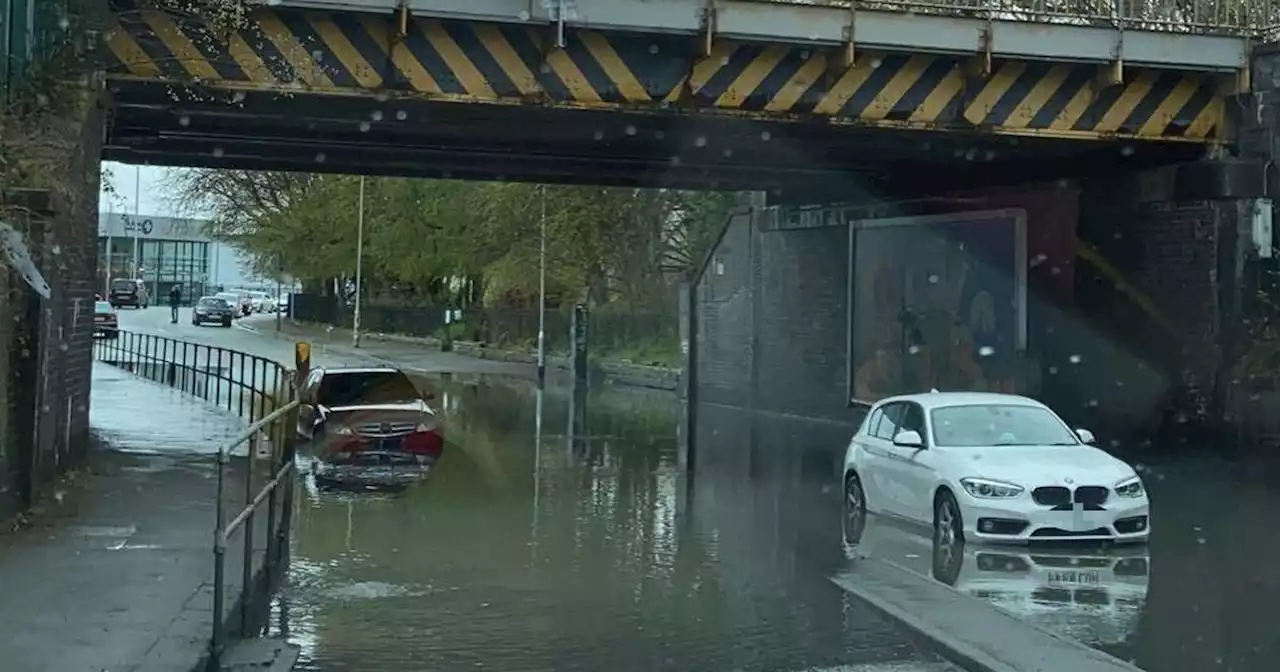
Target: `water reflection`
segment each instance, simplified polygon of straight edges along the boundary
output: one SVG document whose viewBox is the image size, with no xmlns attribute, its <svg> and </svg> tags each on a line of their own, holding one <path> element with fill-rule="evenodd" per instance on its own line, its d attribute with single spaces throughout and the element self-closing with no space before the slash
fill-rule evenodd
<svg viewBox="0 0 1280 672">
<path fill-rule="evenodd" d="M 826 580 L 846 568 L 836 474 L 853 425 L 707 405 L 697 408 L 693 480 L 678 467 L 675 399 L 600 390 L 576 399 L 566 391 L 545 392 L 482 378 L 429 381 L 441 401 L 450 448 L 427 482 L 394 492 L 307 491 L 298 519 L 293 584 L 286 597 L 293 639 L 306 644 L 305 670 L 471 669 L 495 665 L 524 670 L 631 669 L 799 669 L 917 659 L 922 655 L 897 632 Z M 1280 548 L 1261 523 L 1277 504 L 1272 466 L 1240 468 L 1184 461 L 1143 468 L 1156 517 L 1149 547 L 1116 549 L 966 547 L 951 555 L 935 554 L 928 536 L 877 525 L 865 533 L 858 552 L 876 553 L 1031 621 L 1157 672 L 1270 671 L 1280 650 L 1272 616 L 1280 598 L 1280 574 L 1267 569 Z"/>
<path fill-rule="evenodd" d="M 1125 642 L 1135 633 L 1147 598 L 1150 560 L 1146 546 L 1065 545 L 1024 547 L 995 547 L 961 543 L 950 548 L 933 542 L 930 531 L 881 517 L 869 515 L 856 553 L 886 560 L 935 579 L 1026 621 L 1058 634 L 1100 648 Z"/>
<path fill-rule="evenodd" d="M 394 494 L 311 492 L 298 517 L 293 581 L 287 593 L 293 638 L 305 646 L 303 670 L 470 669 L 489 667 L 528 670 L 793 669 L 919 659 L 921 655 L 895 631 L 834 587 L 804 557 L 812 539 L 791 533 L 802 512 L 780 505 L 789 486 L 767 487 L 732 470 L 720 475 L 708 470 L 709 497 L 693 496 L 677 464 L 673 399 L 545 392 L 497 382 L 437 380 L 453 406 L 444 410 L 449 448 L 428 481 Z M 746 499 L 726 498 L 730 491 L 742 492 Z"/>
</svg>

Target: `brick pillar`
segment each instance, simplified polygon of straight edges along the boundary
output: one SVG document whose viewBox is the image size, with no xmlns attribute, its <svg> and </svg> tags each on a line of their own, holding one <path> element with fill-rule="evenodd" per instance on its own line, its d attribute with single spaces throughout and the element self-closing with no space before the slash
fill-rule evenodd
<svg viewBox="0 0 1280 672">
<path fill-rule="evenodd" d="M 1086 184 L 1083 188 L 1080 236 L 1120 269 L 1126 279 L 1150 304 L 1147 309 L 1107 317 L 1124 325 L 1111 331 L 1132 333 L 1150 362 L 1170 373 L 1173 388 L 1166 419 L 1172 437 L 1190 442 L 1199 442 L 1191 426 L 1219 427 L 1231 421 L 1232 372 L 1241 354 L 1245 268 L 1256 255 L 1250 230 L 1252 209 L 1264 193 L 1262 178 L 1264 167 L 1258 162 L 1224 159 L 1177 165 Z"/>
</svg>

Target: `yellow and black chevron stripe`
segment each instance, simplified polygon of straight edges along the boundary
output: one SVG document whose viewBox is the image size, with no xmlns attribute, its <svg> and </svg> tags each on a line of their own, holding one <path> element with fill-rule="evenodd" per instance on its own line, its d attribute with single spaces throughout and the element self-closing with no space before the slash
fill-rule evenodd
<svg viewBox="0 0 1280 672">
<path fill-rule="evenodd" d="M 832 53 L 794 45 L 717 42 L 710 57 L 701 57 L 695 40 L 681 36 L 570 30 L 565 49 L 552 48 L 550 31 L 540 27 L 414 18 L 403 36 L 393 15 L 258 8 L 249 14 L 245 27 L 222 34 L 193 17 L 131 7 L 126 0 L 117 0 L 116 25 L 108 37 L 112 77 L 201 83 L 250 89 L 362 94 L 397 92 L 426 98 L 659 111 L 670 109 L 764 117 L 949 130 L 982 129 L 997 133 L 1087 138 L 1119 137 L 1200 142 L 1216 142 L 1224 136 L 1224 98 L 1220 74 L 1128 69 L 1123 84 L 1100 86 L 1095 65 L 1008 60 L 994 62 L 991 76 L 971 75 L 963 57 L 930 54 L 860 53 L 852 67 L 835 67 Z"/>
</svg>

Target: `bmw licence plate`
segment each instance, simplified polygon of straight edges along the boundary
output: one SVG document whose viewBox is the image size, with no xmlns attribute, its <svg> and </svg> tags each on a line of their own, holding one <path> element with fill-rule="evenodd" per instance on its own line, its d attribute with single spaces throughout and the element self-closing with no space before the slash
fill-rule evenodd
<svg viewBox="0 0 1280 672">
<path fill-rule="evenodd" d="M 1047 579 L 1049 583 L 1054 584 L 1096 585 L 1101 582 L 1099 572 L 1095 571 L 1065 570 L 1056 570 L 1048 572 Z"/>
</svg>

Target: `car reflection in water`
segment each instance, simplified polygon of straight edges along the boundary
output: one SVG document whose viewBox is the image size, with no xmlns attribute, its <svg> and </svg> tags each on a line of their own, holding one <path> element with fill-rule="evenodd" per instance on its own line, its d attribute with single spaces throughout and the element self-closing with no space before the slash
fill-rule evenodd
<svg viewBox="0 0 1280 672">
<path fill-rule="evenodd" d="M 419 391 L 403 372 L 390 368 L 316 368 L 309 373 L 301 392 L 297 432 L 310 446 L 310 470 L 317 486 L 352 489 L 404 487 L 427 479 L 444 450 L 443 431 L 435 412 L 428 403 L 433 396 Z"/>
<path fill-rule="evenodd" d="M 926 530 L 916 530 L 908 523 L 873 515 L 867 517 L 858 542 L 850 547 L 856 556 L 880 558 L 933 578 L 1035 625 L 1094 647 L 1104 647 L 1124 642 L 1135 632 L 1148 595 L 1150 557 L 1145 545 L 1056 544 L 1049 546 L 1009 547 L 972 544 L 943 545 L 934 543 Z"/>
</svg>

